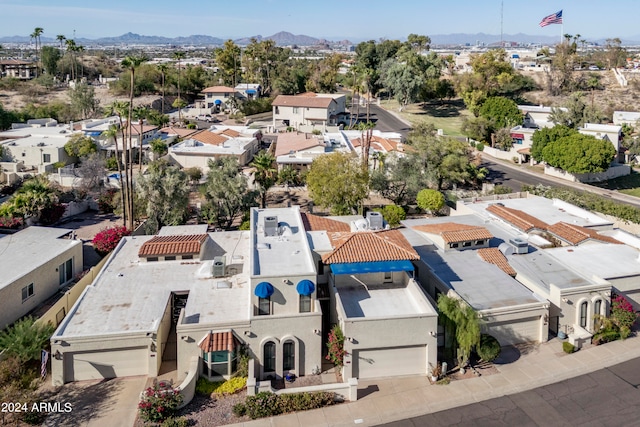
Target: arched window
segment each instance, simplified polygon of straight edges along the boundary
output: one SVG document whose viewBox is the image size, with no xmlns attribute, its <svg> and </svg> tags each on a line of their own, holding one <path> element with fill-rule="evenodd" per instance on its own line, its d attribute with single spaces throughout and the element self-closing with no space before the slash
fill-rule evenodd
<svg viewBox="0 0 640 427">
<path fill-rule="evenodd" d="M 581 327 L 585 328 L 587 324 L 587 317 L 588 303 L 585 301 L 581 303 L 580 308 L 580 321 L 579 323 Z"/>
<path fill-rule="evenodd" d="M 270 341 L 264 344 L 264 356 L 263 360 L 264 372 L 275 372 L 276 364 L 276 346 L 274 342 Z"/>
<path fill-rule="evenodd" d="M 602 300 L 599 299 L 594 302 L 594 314 L 596 315 L 600 315 L 603 313 L 601 312 L 602 306 Z"/>
<path fill-rule="evenodd" d="M 283 371 L 289 371 L 295 369 L 295 343 L 290 340 L 284 342 L 283 347 Z"/>
</svg>

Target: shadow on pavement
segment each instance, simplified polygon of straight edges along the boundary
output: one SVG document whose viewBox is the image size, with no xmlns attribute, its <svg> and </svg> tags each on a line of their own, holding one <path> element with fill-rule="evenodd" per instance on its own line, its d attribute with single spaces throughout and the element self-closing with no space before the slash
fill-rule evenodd
<svg viewBox="0 0 640 427">
<path fill-rule="evenodd" d="M 513 346 L 504 346 L 501 350 L 500 355 L 493 362 L 493 364 L 498 365 L 510 364 L 516 361 L 520 358 L 521 354 L 520 350 Z"/>
</svg>

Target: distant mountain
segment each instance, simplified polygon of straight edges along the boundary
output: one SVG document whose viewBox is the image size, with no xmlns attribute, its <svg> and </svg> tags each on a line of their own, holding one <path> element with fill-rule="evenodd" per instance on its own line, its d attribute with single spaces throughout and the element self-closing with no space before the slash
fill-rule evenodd
<svg viewBox="0 0 640 427">
<path fill-rule="evenodd" d="M 325 40 L 303 35 L 295 35 L 291 33 L 282 31 L 270 36 L 264 37 L 260 35 L 242 38 L 234 40 L 235 43 L 239 45 L 247 45 L 251 43 L 252 37 L 258 41 L 267 40 L 274 40 L 278 46 L 289 46 L 293 45 L 304 46 L 312 46 L 325 43 L 327 42 Z"/>
</svg>

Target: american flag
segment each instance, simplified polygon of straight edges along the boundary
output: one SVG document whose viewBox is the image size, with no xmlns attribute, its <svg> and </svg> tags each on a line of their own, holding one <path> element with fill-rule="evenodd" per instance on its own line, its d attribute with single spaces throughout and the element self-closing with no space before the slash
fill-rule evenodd
<svg viewBox="0 0 640 427">
<path fill-rule="evenodd" d="M 46 378 L 47 374 L 47 365 L 49 354 L 46 350 L 42 350 L 41 353 L 41 376 L 43 379 Z"/>
<path fill-rule="evenodd" d="M 559 11 L 553 14 L 549 15 L 542 19 L 542 20 L 539 25 L 540 27 L 544 27 L 548 25 L 555 24 L 562 24 L 562 10 Z"/>
</svg>

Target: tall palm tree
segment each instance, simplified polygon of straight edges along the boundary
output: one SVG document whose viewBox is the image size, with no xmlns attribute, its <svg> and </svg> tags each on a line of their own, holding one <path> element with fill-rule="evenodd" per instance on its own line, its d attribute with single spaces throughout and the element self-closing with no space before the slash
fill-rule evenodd
<svg viewBox="0 0 640 427">
<path fill-rule="evenodd" d="M 65 43 L 66 43 L 67 52 L 71 55 L 72 66 L 71 67 L 71 80 L 75 81 L 77 73 L 77 67 L 75 58 L 75 54 L 77 46 L 74 39 L 67 39 Z"/>
<path fill-rule="evenodd" d="M 144 120 L 149 118 L 150 111 L 148 107 L 142 106 L 134 108 L 133 115 L 138 121 L 139 127 L 138 151 L 139 157 L 139 172 L 142 173 L 142 162 L 143 158 L 142 154 L 143 150 L 143 130 Z"/>
<path fill-rule="evenodd" d="M 161 111 L 163 115 L 165 112 L 165 78 L 168 67 L 166 63 L 161 63 L 157 65 L 157 69 L 160 71 L 161 75 L 162 97 Z"/>
<path fill-rule="evenodd" d="M 181 77 L 181 60 L 185 58 L 186 54 L 182 51 L 177 51 L 173 53 L 174 60 L 175 59 L 176 59 L 178 64 L 178 71 L 177 92 L 177 99 L 181 99 L 180 83 Z M 181 122 L 181 108 L 178 109 L 179 117 L 179 122 Z"/>
<path fill-rule="evenodd" d="M 276 159 L 272 154 L 263 150 L 255 156 L 251 165 L 255 168 L 254 177 L 255 182 L 260 186 L 261 204 L 262 209 L 266 207 L 267 190 L 275 184 L 277 177 L 277 170 L 272 166 Z"/>
<path fill-rule="evenodd" d="M 60 48 L 62 51 L 63 47 L 63 44 L 66 39 L 65 35 L 59 34 L 56 36 L 56 38 L 60 44 Z"/>
<path fill-rule="evenodd" d="M 44 29 L 40 27 L 36 27 L 31 35 L 30 35 L 35 41 L 36 59 L 37 57 L 36 66 L 36 78 L 38 75 L 38 71 L 40 60 L 38 49 L 39 45 L 41 45 L 41 34 L 43 33 Z"/>
<path fill-rule="evenodd" d="M 118 180 L 120 188 L 120 193 L 123 212 L 123 218 L 126 225 L 126 212 L 125 195 L 124 188 L 122 182 L 122 170 L 120 154 L 118 140 L 118 133 L 120 132 L 117 126 L 112 125 L 105 131 L 100 135 L 108 139 L 113 139 L 115 146 L 115 156 L 117 164 L 118 176 Z"/>
<path fill-rule="evenodd" d="M 130 91 L 127 126 L 129 129 L 127 153 L 128 167 L 125 164 L 125 169 L 127 170 L 127 174 L 131 174 L 129 179 L 127 180 L 129 184 L 128 202 L 131 210 L 130 212 L 128 228 L 133 231 L 134 222 L 133 183 L 133 162 L 131 158 L 132 148 L 132 130 L 133 108 L 133 101 L 135 85 L 135 70 L 143 63 L 147 61 L 146 56 L 136 56 L 134 55 L 125 57 L 122 62 L 122 66 L 129 69 L 130 73 Z M 141 134 L 139 138 L 143 138 Z"/>
</svg>

